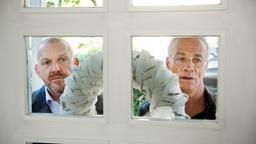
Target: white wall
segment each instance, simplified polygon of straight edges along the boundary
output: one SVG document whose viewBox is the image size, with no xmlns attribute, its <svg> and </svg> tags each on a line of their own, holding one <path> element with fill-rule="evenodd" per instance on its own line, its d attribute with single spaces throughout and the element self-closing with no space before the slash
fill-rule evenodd
<svg viewBox="0 0 256 144">
<path fill-rule="evenodd" d="M 188 11 L 154 12 L 130 13 L 126 11 L 126 4 L 125 0 L 109 0 L 109 12 L 105 13 L 75 13 L 71 14 L 55 13 L 50 15 L 46 14 L 32 14 L 20 12 L 17 2 L 19 0 L 1 0 L 0 9 L 0 41 L 1 45 L 0 62 L 1 67 L 0 72 L 0 88 L 1 92 L 0 119 L 0 143 L 3 144 L 25 143 L 25 141 L 40 141 L 66 143 L 86 143 L 90 144 L 94 143 L 101 144 L 105 143 L 118 144 L 165 144 L 176 143 L 183 144 L 187 143 L 204 144 L 256 144 L 256 86 L 255 82 L 256 60 L 255 36 L 256 30 L 256 0 L 229 0 L 227 9 L 216 11 Z M 221 102 L 220 111 L 224 113 L 224 123 L 218 128 L 209 124 L 192 122 L 171 123 L 163 122 L 130 122 L 129 117 L 130 77 L 130 57 L 130 48 L 128 47 L 127 34 L 132 31 L 187 31 L 220 31 L 225 33 L 225 44 L 222 48 L 223 54 L 220 53 L 221 61 L 220 81 L 222 82 L 220 86 L 223 102 Z M 41 33 L 46 34 L 53 33 L 68 34 L 93 33 L 95 28 L 97 28 L 96 33 L 107 32 L 106 62 L 107 70 L 105 78 L 107 90 L 105 105 L 106 115 L 104 119 L 50 117 L 48 116 L 28 116 L 24 114 L 26 95 L 26 54 L 22 39 L 22 34 L 27 33 Z M 78 31 L 83 27 L 83 31 Z"/>
</svg>

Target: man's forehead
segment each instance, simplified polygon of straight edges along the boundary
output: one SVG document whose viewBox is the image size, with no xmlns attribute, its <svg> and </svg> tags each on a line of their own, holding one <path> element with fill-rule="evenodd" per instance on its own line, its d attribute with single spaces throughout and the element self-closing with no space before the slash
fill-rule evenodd
<svg viewBox="0 0 256 144">
<path fill-rule="evenodd" d="M 38 59 L 45 58 L 49 58 L 53 56 L 69 55 L 68 54 L 68 53 L 66 49 L 63 45 L 60 44 L 62 43 L 51 43 L 47 44 L 44 44 L 40 46 L 39 45 L 38 52 Z"/>
<path fill-rule="evenodd" d="M 201 52 L 197 53 L 198 52 L 191 53 L 184 51 L 185 52 L 180 51 L 176 51 L 175 54 L 177 56 L 188 56 L 199 57 L 203 57 L 203 53 L 199 53 Z"/>
<path fill-rule="evenodd" d="M 38 50 L 38 51 L 49 50 L 66 50 L 65 45 L 59 42 L 53 42 L 51 43 L 46 43 L 39 45 Z"/>
<path fill-rule="evenodd" d="M 180 38 L 182 39 L 177 39 L 174 43 L 174 53 L 185 54 L 183 55 L 187 54 L 200 55 L 206 54 L 206 56 L 208 52 L 207 47 L 204 42 L 200 39 L 196 38 Z"/>
<path fill-rule="evenodd" d="M 204 41 L 198 38 L 181 38 L 177 39 L 174 43 L 175 47 L 179 47 L 192 48 L 196 48 L 207 49 L 207 47 L 205 43 L 203 42 Z"/>
</svg>

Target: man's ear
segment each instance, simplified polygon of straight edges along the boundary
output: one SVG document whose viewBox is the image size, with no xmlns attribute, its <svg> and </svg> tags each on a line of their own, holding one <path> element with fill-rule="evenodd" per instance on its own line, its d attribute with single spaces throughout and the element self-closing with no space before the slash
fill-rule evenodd
<svg viewBox="0 0 256 144">
<path fill-rule="evenodd" d="M 37 63 L 35 66 L 35 70 L 38 76 L 39 76 L 40 72 L 40 69 Z"/>
<path fill-rule="evenodd" d="M 166 57 L 166 66 L 169 70 L 171 66 L 171 64 L 169 60 L 170 57 Z"/>
<path fill-rule="evenodd" d="M 207 71 L 208 66 L 209 62 L 209 60 L 207 60 L 206 63 L 205 67 L 205 71 Z"/>
<path fill-rule="evenodd" d="M 75 66 L 79 66 L 80 64 L 79 60 L 77 59 L 79 58 L 74 58 L 74 64 Z"/>
</svg>

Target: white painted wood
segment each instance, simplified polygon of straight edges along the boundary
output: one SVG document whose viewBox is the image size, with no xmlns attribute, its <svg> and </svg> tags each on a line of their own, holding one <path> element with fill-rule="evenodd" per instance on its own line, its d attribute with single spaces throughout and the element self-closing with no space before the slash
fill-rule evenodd
<svg viewBox="0 0 256 144">
<path fill-rule="evenodd" d="M 175 143 L 184 144 L 190 143 L 201 144 L 224 144 L 228 143 L 237 144 L 245 143 L 250 144 L 256 144 L 256 130 L 255 126 L 256 116 L 256 94 L 255 75 L 256 67 L 255 46 L 256 0 L 229 0 L 226 8 L 221 10 L 174 10 L 161 12 L 153 11 L 130 11 L 127 0 L 108 0 L 104 10 L 86 13 L 86 11 L 68 12 L 63 11 L 59 12 L 38 12 L 34 10 L 23 12 L 19 0 L 1 0 L 0 9 L 0 63 L 1 67 L 0 74 L 1 103 L 0 108 L 0 144 L 23 144 L 27 141 L 72 144 L 165 144 Z M 220 120 L 216 123 L 206 121 L 202 122 L 195 121 L 181 122 L 133 121 L 130 117 L 131 76 L 131 50 L 129 46 L 129 33 L 138 32 L 145 35 L 159 33 L 167 34 L 176 33 L 218 34 L 222 36 L 219 58 L 219 89 L 220 95 L 218 109 Z M 27 91 L 26 51 L 22 35 L 26 34 L 45 35 L 104 35 L 104 80 L 106 95 L 104 108 L 106 113 L 104 117 L 89 118 L 73 117 L 60 117 L 25 115 Z"/>
</svg>

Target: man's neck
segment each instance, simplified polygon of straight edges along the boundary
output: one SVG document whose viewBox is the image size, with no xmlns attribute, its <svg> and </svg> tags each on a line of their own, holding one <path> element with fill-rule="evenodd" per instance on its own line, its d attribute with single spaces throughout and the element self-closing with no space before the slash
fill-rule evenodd
<svg viewBox="0 0 256 144">
<path fill-rule="evenodd" d="M 49 94 L 54 101 L 59 102 L 60 101 L 59 96 L 60 98 L 60 95 L 53 92 L 51 92 L 47 87 L 47 90 Z"/>
<path fill-rule="evenodd" d="M 188 101 L 186 103 L 185 110 L 188 115 L 192 117 L 201 112 L 205 109 L 204 96 L 204 85 L 200 85 L 200 86 L 192 91 L 183 92 L 189 96 L 189 97 Z"/>
<path fill-rule="evenodd" d="M 51 95 L 52 99 L 57 102 L 61 101 L 60 100 L 59 97 L 61 96 Z"/>
</svg>

